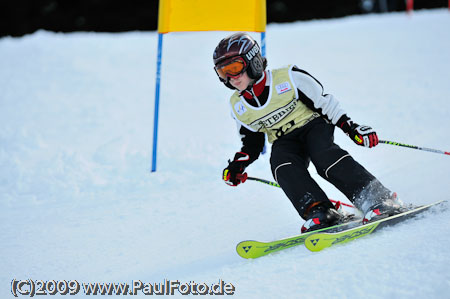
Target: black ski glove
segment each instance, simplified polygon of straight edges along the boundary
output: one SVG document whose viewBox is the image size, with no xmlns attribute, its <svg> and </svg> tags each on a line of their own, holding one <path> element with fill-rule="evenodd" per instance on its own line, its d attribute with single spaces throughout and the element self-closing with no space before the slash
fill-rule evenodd
<svg viewBox="0 0 450 299">
<path fill-rule="evenodd" d="M 241 152 L 236 153 L 233 161 L 228 160 L 229 164 L 228 167 L 223 170 L 223 179 L 227 185 L 234 186 L 234 187 L 240 184 L 245 182 L 247 178 L 247 173 L 244 173 L 245 168 L 249 165 L 250 158 L 248 154 Z"/>
<path fill-rule="evenodd" d="M 342 129 L 356 144 L 367 147 L 371 148 L 376 146 L 379 142 L 377 134 L 374 129 L 368 126 L 362 126 L 352 122 L 350 118 L 345 115 L 343 115 L 339 120 L 336 125 Z"/>
</svg>

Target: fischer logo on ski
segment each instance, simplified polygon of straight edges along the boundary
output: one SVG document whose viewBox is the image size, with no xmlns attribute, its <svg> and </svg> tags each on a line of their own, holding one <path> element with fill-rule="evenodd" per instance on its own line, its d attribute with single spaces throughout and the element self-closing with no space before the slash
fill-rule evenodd
<svg viewBox="0 0 450 299">
<path fill-rule="evenodd" d="M 312 246 L 316 246 L 317 242 L 318 244 L 319 239 L 312 239 L 314 240 L 310 240 L 310 242 L 314 245 Z"/>
</svg>

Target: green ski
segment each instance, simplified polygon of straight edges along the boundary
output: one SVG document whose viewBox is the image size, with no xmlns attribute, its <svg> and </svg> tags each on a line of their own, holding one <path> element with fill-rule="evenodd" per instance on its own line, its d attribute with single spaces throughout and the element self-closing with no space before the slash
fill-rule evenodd
<svg viewBox="0 0 450 299">
<path fill-rule="evenodd" d="M 286 238 L 270 242 L 262 242 L 250 240 L 240 242 L 236 247 L 236 250 L 239 255 L 244 258 L 257 258 L 268 254 L 299 245 L 304 244 L 307 237 L 318 232 L 337 232 L 345 230 L 350 228 L 359 226 L 361 223 L 361 219 L 356 220 L 352 220 L 338 225 L 307 233 L 301 234 Z"/>
<path fill-rule="evenodd" d="M 305 242 L 305 246 L 312 251 L 320 251 L 331 246 L 348 242 L 370 234 L 385 227 L 394 225 L 403 221 L 411 218 L 423 212 L 428 210 L 433 207 L 446 201 L 440 201 L 431 204 L 418 207 L 396 215 L 388 217 L 372 222 L 338 232 L 320 232 L 316 231 L 307 235 Z"/>
</svg>

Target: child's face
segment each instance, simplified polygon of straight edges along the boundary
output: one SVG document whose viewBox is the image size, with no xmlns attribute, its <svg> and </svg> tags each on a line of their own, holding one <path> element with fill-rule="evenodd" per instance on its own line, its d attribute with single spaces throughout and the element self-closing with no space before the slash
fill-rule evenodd
<svg viewBox="0 0 450 299">
<path fill-rule="evenodd" d="M 240 91 L 244 90 L 248 87 L 251 82 L 251 80 L 246 71 L 241 74 L 233 78 L 232 77 L 229 79 L 229 83 L 234 87 Z"/>
</svg>

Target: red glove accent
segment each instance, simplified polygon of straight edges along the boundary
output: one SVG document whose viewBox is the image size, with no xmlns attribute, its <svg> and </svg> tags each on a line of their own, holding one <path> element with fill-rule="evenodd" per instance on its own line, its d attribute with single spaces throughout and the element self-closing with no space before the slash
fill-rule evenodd
<svg viewBox="0 0 450 299">
<path fill-rule="evenodd" d="M 247 173 L 244 173 L 245 167 L 248 165 L 249 157 L 246 153 L 238 152 L 235 156 L 234 161 L 229 161 L 228 167 L 223 170 L 223 179 L 227 185 L 234 186 L 234 187 L 240 184 L 245 182 L 248 176 Z"/>
<path fill-rule="evenodd" d="M 357 144 L 363 146 L 371 148 L 377 145 L 379 141 L 377 134 L 371 127 L 367 126 L 361 126 L 357 124 L 353 123 L 351 127 L 351 131 L 349 133 L 350 138 Z"/>
<path fill-rule="evenodd" d="M 339 120 L 336 125 L 342 129 L 356 144 L 370 148 L 376 146 L 379 142 L 377 134 L 371 127 L 367 126 L 361 126 L 357 124 L 352 122 L 350 118 L 345 115 L 343 115 Z"/>
</svg>

